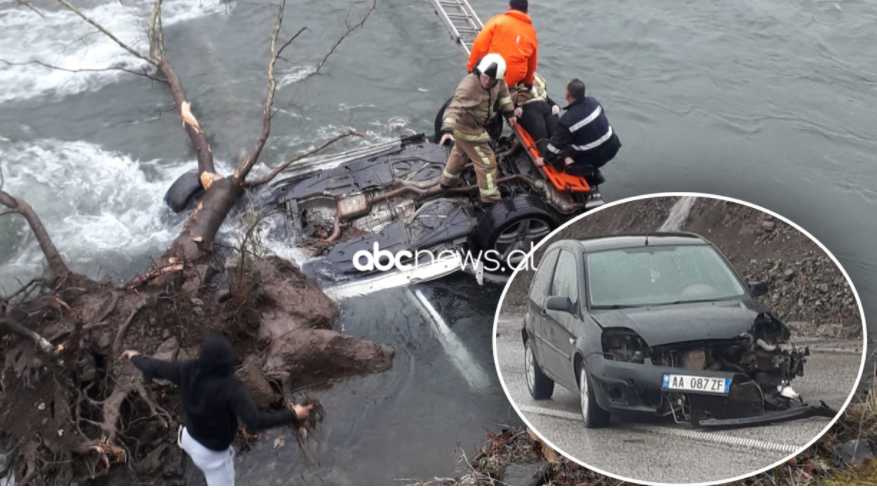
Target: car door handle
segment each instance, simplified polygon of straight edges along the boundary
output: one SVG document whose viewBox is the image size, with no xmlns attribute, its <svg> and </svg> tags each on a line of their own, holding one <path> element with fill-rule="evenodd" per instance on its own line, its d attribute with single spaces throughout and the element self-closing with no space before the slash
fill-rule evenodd
<svg viewBox="0 0 877 490">
<path fill-rule="evenodd" d="M 543 307 L 540 313 L 543 317 L 547 316 L 547 309 Z"/>
</svg>

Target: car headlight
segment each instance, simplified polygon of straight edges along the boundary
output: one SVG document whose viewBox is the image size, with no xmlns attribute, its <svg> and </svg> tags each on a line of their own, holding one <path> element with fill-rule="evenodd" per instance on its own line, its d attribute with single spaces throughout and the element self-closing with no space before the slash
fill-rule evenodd
<svg viewBox="0 0 877 490">
<path fill-rule="evenodd" d="M 604 358 L 610 360 L 643 364 L 644 359 L 648 357 L 649 349 L 645 341 L 637 334 L 630 329 L 622 328 L 611 328 L 604 330 L 601 336 L 602 349 Z"/>
</svg>

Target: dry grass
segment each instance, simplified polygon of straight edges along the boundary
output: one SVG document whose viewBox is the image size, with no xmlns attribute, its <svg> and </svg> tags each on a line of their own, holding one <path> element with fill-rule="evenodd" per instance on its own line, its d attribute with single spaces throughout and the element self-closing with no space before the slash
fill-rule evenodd
<svg viewBox="0 0 877 490">
<path fill-rule="evenodd" d="M 740 481 L 728 484 L 735 486 L 877 485 L 877 459 L 870 459 L 858 465 L 837 467 L 831 464 L 831 449 L 837 444 L 856 439 L 877 440 L 877 390 L 872 390 L 871 394 L 863 400 L 851 404 L 838 421 L 818 442 L 797 456 L 771 470 Z M 432 486 L 503 485 L 500 481 L 502 470 L 511 463 L 547 462 L 548 469 L 541 479 L 542 485 L 563 485 L 608 486 L 631 485 L 622 481 L 610 478 L 577 465 L 558 455 L 524 426 L 506 428 L 499 434 L 486 433 L 486 441 L 478 453 L 470 459 L 463 452 L 460 461 L 463 466 L 462 475 L 455 478 L 438 478 L 414 484 Z"/>
</svg>

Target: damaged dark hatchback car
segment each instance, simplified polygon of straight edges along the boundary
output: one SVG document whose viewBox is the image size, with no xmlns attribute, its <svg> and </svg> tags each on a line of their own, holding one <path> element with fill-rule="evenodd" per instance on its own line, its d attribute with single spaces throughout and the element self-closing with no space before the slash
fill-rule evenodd
<svg viewBox="0 0 877 490">
<path fill-rule="evenodd" d="M 525 366 L 528 388 L 533 399 L 550 399 L 556 383 L 580 394 L 582 415 L 587 428 L 608 425 L 611 411 L 645 412 L 670 417 L 678 423 L 703 428 L 723 428 L 753 426 L 815 416 L 832 416 L 836 413 L 823 404 L 811 407 L 792 387 L 792 381 L 803 374 L 810 349 L 793 346 L 789 328 L 755 297 L 768 293 L 765 283 L 746 283 L 719 250 L 701 236 L 684 233 L 659 233 L 646 236 L 621 236 L 556 242 L 546 250 L 531 284 L 522 334 L 525 347 Z"/>
</svg>

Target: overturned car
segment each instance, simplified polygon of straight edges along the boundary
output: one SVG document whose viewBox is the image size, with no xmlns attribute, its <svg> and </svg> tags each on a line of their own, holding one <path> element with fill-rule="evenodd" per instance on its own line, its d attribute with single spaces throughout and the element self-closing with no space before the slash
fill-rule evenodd
<svg viewBox="0 0 877 490">
<path fill-rule="evenodd" d="M 560 224 L 574 216 L 603 204 L 599 190 L 581 177 L 571 176 L 548 167 L 538 168 L 534 162 L 538 155 L 535 146 L 521 127 L 503 136 L 501 126 L 491 132 L 499 173 L 497 183 L 503 197 L 499 203 L 484 205 L 479 200 L 475 173 L 470 166 L 463 173 L 461 186 L 443 191 L 437 188 L 449 151 L 437 145 L 434 138 L 419 134 L 390 143 L 312 162 L 292 170 L 273 185 L 270 200 L 284 211 L 288 241 L 309 251 L 313 258 L 305 264 L 306 272 L 326 281 L 339 282 L 403 268 L 409 270 L 416 260 L 418 270 L 408 272 L 410 282 L 428 280 L 463 268 L 458 258 L 467 252 L 472 259 L 471 268 L 509 274 L 531 248 Z M 375 260 L 363 260 L 362 254 L 368 254 Z M 382 256 L 394 259 L 381 262 Z"/>
<path fill-rule="evenodd" d="M 673 418 L 677 422 L 703 428 L 744 427 L 814 416 L 835 416 L 835 412 L 824 405 L 809 406 L 792 387 L 792 380 L 803 375 L 809 349 L 793 345 L 788 327 L 755 297 L 768 292 L 764 283 L 744 283 L 725 257 L 710 243 L 698 235 L 661 233 L 647 236 L 618 236 L 577 241 L 563 240 L 548 248 L 532 281 L 522 335 L 525 348 L 525 368 L 529 392 L 534 399 L 550 399 L 556 382 L 581 394 L 581 413 L 587 427 L 606 426 L 613 411 L 631 411 L 653 413 Z"/>
</svg>

